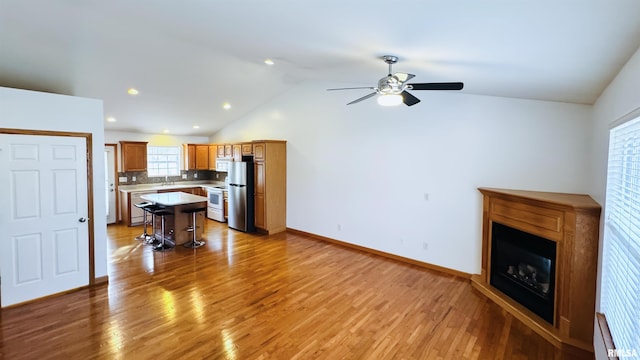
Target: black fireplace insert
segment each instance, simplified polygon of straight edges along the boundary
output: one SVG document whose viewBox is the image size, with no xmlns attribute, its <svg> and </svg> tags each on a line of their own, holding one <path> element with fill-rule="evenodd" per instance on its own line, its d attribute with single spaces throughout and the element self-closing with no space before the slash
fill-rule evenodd
<svg viewBox="0 0 640 360">
<path fill-rule="evenodd" d="M 492 225 L 491 256 L 491 269 L 490 284 L 538 315 L 553 325 L 555 282 L 556 254 L 556 244 L 552 241 L 493 221 Z"/>
</svg>

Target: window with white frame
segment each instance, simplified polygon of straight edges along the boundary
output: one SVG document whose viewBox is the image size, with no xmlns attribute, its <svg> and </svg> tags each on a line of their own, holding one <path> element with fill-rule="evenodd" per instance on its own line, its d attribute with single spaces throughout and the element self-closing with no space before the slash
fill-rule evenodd
<svg viewBox="0 0 640 360">
<path fill-rule="evenodd" d="M 605 223 L 602 261 L 601 310 L 605 315 L 616 348 L 636 354 L 640 354 L 640 116 L 612 129 L 610 135 L 605 214 Z"/>
<path fill-rule="evenodd" d="M 147 173 L 148 177 L 172 176 L 176 176 L 180 175 L 180 147 L 170 146 L 147 146 Z"/>
</svg>

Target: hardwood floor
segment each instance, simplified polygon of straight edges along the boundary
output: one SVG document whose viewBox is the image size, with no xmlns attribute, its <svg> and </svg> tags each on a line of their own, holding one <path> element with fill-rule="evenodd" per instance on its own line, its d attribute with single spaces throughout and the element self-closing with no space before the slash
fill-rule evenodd
<svg viewBox="0 0 640 360">
<path fill-rule="evenodd" d="M 467 280 L 297 235 L 284 233 L 272 236 L 249 235 L 229 229 L 223 224 L 208 220 L 205 232 L 206 245 L 196 250 L 181 247 L 165 253 L 156 253 L 133 238 L 141 233 L 141 227 L 129 228 L 120 225 L 108 227 L 110 261 L 108 285 L 78 291 L 0 310 L 0 358 L 9 359 L 474 359 L 554 359 L 554 347 L 472 288 Z"/>
</svg>

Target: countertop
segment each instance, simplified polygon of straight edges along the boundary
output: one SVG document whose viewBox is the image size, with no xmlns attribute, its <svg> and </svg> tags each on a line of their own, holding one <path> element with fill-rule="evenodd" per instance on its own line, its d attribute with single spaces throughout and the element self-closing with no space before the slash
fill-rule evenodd
<svg viewBox="0 0 640 360">
<path fill-rule="evenodd" d="M 215 181 L 208 180 L 204 181 L 191 181 L 177 182 L 170 184 L 162 185 L 164 184 L 150 184 L 128 185 L 120 185 L 118 188 L 119 191 L 126 192 L 130 192 L 152 190 L 167 190 L 187 188 L 198 187 L 206 187 L 225 186 L 226 184 L 222 181 Z"/>
<path fill-rule="evenodd" d="M 162 193 L 152 194 L 146 194 L 141 196 L 142 199 L 154 202 L 155 203 L 166 206 L 174 206 L 204 202 L 207 202 L 207 197 L 199 196 L 177 191 L 175 192 Z"/>
</svg>

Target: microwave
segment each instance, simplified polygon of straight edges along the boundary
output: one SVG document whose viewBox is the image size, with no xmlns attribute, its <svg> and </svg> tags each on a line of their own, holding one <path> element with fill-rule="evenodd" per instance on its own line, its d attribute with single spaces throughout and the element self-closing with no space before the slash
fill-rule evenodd
<svg viewBox="0 0 640 360">
<path fill-rule="evenodd" d="M 228 172 L 229 166 L 230 161 L 231 163 L 231 159 L 229 158 L 220 158 L 216 159 L 216 171 L 219 172 Z"/>
</svg>

